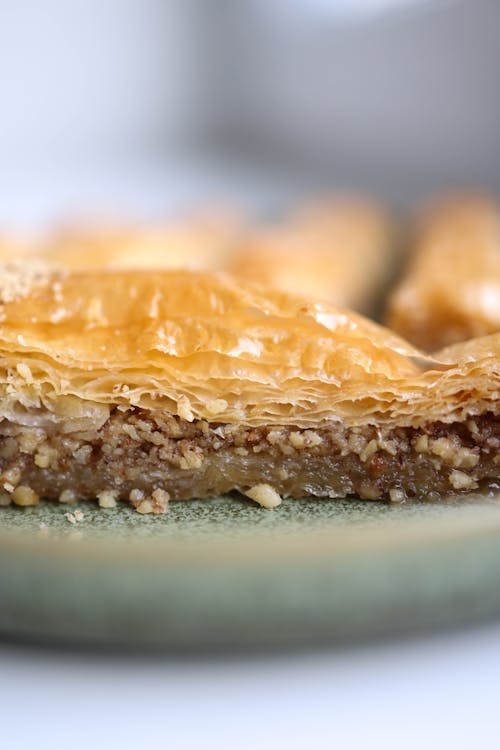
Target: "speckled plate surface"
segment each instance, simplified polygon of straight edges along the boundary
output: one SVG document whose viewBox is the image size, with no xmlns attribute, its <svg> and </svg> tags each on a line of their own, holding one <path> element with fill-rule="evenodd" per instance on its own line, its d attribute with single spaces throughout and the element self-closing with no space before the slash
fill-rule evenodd
<svg viewBox="0 0 500 750">
<path fill-rule="evenodd" d="M 0 508 L 0 635 L 42 642 L 112 645 L 123 647 L 202 648 L 302 644 L 328 640 L 335 641 L 465 622 L 500 615 L 500 498 L 473 498 L 465 502 L 396 506 L 353 500 L 289 500 L 271 512 L 235 496 L 210 500 L 173 503 L 167 516 L 142 516 L 125 506 L 105 511 L 88 502 L 73 507 L 42 502 L 37 508 Z M 73 525 L 64 514 L 79 508 L 84 518 Z"/>
</svg>

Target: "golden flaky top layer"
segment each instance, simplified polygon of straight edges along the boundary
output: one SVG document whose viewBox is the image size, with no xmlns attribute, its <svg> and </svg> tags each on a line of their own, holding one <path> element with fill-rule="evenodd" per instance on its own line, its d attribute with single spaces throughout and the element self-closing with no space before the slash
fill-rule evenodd
<svg viewBox="0 0 500 750">
<path fill-rule="evenodd" d="M 284 293 L 249 287 L 227 275 L 181 271 L 100 271 L 73 273 L 48 272 L 43 266 L 2 267 L 0 277 L 0 405 L 2 416 L 33 424 L 38 420 L 62 420 L 65 430 L 81 430 L 106 418 L 111 405 L 161 408 L 188 420 L 201 418 L 229 423 L 313 426 L 324 420 L 341 420 L 347 424 L 378 423 L 416 424 L 435 419 L 451 420 L 490 409 L 496 411 L 500 383 L 500 337 L 495 337 L 448 352 L 447 364 L 437 370 L 414 349 L 387 330 L 347 311 Z"/>
<path fill-rule="evenodd" d="M 235 210 L 211 208 L 157 223 L 109 222 L 70 222 L 23 244 L 15 238 L 0 237 L 0 261 L 5 262 L 22 257 L 37 258 L 70 271 L 134 269 L 182 269 L 202 271 L 226 271 L 237 275 L 249 282 L 270 285 L 287 292 L 305 294 L 366 313 L 373 312 L 390 270 L 391 222 L 382 207 L 363 197 L 336 195 L 305 205 L 270 225 L 250 225 Z"/>
</svg>

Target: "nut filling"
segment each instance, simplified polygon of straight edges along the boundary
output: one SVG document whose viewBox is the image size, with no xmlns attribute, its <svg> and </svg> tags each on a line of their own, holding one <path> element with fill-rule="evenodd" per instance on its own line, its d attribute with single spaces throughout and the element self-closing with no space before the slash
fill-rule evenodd
<svg viewBox="0 0 500 750">
<path fill-rule="evenodd" d="M 237 490 L 253 498 L 256 487 L 269 487 L 259 493 L 258 501 L 271 497 L 270 507 L 278 504 L 277 496 L 344 497 L 353 493 L 365 499 L 388 499 L 394 502 L 416 499 L 436 500 L 443 495 L 460 494 L 482 487 L 494 486 L 500 478 L 500 418 L 490 413 L 462 422 L 448 424 L 433 422 L 420 427 L 365 427 L 346 428 L 334 423 L 324 423 L 316 430 L 277 426 L 253 428 L 203 421 L 191 422 L 164 413 L 131 408 L 125 411 L 115 408 L 103 426 L 91 431 L 66 433 L 63 428 L 28 427 L 6 420 L 0 423 L 0 504 L 33 505 L 41 496 L 72 503 L 78 498 L 98 499 L 100 507 L 113 508 L 117 500 L 128 500 L 142 513 L 166 512 L 169 500 L 212 496 Z"/>
</svg>

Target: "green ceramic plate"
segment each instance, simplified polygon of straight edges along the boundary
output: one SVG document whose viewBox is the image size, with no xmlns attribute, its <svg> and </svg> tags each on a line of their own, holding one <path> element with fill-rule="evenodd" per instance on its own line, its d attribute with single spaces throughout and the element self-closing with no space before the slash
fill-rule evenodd
<svg viewBox="0 0 500 750">
<path fill-rule="evenodd" d="M 342 640 L 466 622 L 500 614 L 500 499 L 475 498 L 465 502 L 395 506 L 352 500 L 290 500 L 269 512 L 236 496 L 211 500 L 173 503 L 167 516 L 141 516 L 125 506 L 112 510 L 100 510 L 90 503 L 73 506 L 45 503 L 33 508 L 0 508 L 0 634 L 40 642 L 112 645 L 127 647 L 203 648 L 306 643 L 328 640 Z M 83 520 L 71 525 L 64 513 L 82 510 Z"/>
</svg>

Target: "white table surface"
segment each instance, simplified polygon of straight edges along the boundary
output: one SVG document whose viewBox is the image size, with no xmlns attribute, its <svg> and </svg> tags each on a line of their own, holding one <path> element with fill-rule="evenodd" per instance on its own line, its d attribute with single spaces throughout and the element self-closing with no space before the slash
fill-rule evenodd
<svg viewBox="0 0 500 750">
<path fill-rule="evenodd" d="M 500 624 L 451 635 L 442 635 L 398 643 L 304 653 L 199 657 L 132 657 L 37 650 L 0 643 L 0 747 L 10 750 L 43 750 L 105 748 L 135 749 L 186 748 L 250 749 L 283 748 L 498 748 L 500 744 L 499 700 L 498 691 L 500 668 Z"/>
<path fill-rule="evenodd" d="M 500 624 L 459 633 L 340 651 L 224 657 L 129 657 L 40 650 L 0 643 L 0 746 L 2 750 L 156 749 L 211 748 L 235 750 L 277 748 L 442 748 L 500 748 Z M 228 166 L 215 173 L 187 165 L 137 165 L 124 168 L 111 167 L 97 179 L 92 165 L 81 164 L 79 169 L 23 172 L 17 165 L 0 180 L 0 224 L 36 227 L 64 215 L 95 211 L 159 217 L 167 209 L 201 202 L 205 197 L 243 197 L 243 203 L 269 204 L 302 187 Z"/>
</svg>

